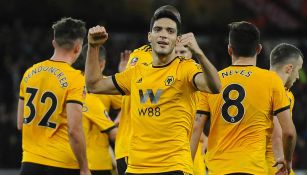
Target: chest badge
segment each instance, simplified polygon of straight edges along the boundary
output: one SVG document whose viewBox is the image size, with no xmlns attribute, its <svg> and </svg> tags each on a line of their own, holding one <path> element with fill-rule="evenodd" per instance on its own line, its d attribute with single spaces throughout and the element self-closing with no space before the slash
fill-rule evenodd
<svg viewBox="0 0 307 175">
<path fill-rule="evenodd" d="M 174 77 L 172 76 L 168 76 L 165 81 L 164 81 L 166 86 L 171 86 L 174 82 Z"/>
</svg>

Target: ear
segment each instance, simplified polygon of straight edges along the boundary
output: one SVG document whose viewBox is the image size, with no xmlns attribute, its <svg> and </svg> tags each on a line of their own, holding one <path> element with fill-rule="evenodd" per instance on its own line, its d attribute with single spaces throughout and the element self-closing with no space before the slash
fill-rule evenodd
<svg viewBox="0 0 307 175">
<path fill-rule="evenodd" d="M 53 47 L 56 48 L 57 44 L 55 40 L 53 38 L 52 43 Z"/>
<path fill-rule="evenodd" d="M 231 57 L 233 55 L 233 51 L 231 46 L 232 45 L 228 44 L 228 53 Z"/>
<path fill-rule="evenodd" d="M 152 41 L 152 39 L 151 32 L 148 32 L 148 42 L 151 43 Z"/>
<path fill-rule="evenodd" d="M 76 43 L 75 42 L 74 52 L 75 54 L 79 54 L 79 53 L 82 49 L 82 44 Z"/>
<path fill-rule="evenodd" d="M 284 69 L 285 73 L 290 74 L 293 72 L 294 66 L 293 64 L 286 64 L 284 67 Z"/>
<path fill-rule="evenodd" d="M 256 50 L 257 56 L 261 51 L 262 49 L 262 45 L 260 44 L 258 44 L 257 48 L 256 46 Z"/>
</svg>

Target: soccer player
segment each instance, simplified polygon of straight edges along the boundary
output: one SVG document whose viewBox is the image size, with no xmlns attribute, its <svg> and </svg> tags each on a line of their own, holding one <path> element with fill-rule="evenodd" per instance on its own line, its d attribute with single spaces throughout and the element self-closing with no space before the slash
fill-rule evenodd
<svg viewBox="0 0 307 175">
<path fill-rule="evenodd" d="M 153 60 L 152 65 L 143 64 L 139 64 L 134 67 L 116 75 L 111 78 L 103 79 L 99 73 L 99 69 L 97 66 L 98 57 L 97 47 L 102 44 L 107 40 L 108 35 L 103 27 L 97 26 L 89 30 L 88 38 L 90 45 L 86 65 L 86 69 L 85 73 L 88 90 L 95 93 L 121 94 L 129 94 L 131 97 L 131 120 L 132 134 L 129 147 L 129 154 L 127 174 L 140 174 L 155 173 L 174 174 L 193 173 L 189 142 L 196 106 L 194 98 L 197 90 L 213 93 L 218 93 L 220 90 L 220 82 L 216 70 L 206 57 L 199 47 L 193 34 L 191 33 L 185 34 L 179 37 L 180 23 L 179 13 L 176 8 L 169 6 L 165 6 L 158 9 L 155 13 L 151 21 L 150 31 L 148 35 L 148 41 L 151 43 Z M 197 65 L 192 59 L 180 59 L 174 55 L 174 48 L 176 43 L 188 46 L 199 61 L 201 65 Z"/>
<path fill-rule="evenodd" d="M 84 36 L 86 35 L 85 23 L 80 20 L 69 18 L 63 18 L 55 23 L 52 27 L 54 30 L 54 39 L 52 42 L 54 49 L 54 55 L 48 60 L 35 64 L 26 71 L 20 83 L 20 97 L 18 105 L 18 128 L 22 130 L 22 141 L 23 155 L 21 171 L 21 175 L 35 175 L 39 174 L 52 175 L 72 175 L 76 174 L 89 175 L 90 173 L 88 166 L 86 154 L 86 145 L 82 125 L 82 107 L 85 96 L 85 84 L 84 79 L 80 71 L 78 71 L 71 67 L 81 53 Z"/>
<path fill-rule="evenodd" d="M 110 175 L 113 168 L 112 162 L 113 163 L 111 155 L 109 151 L 109 139 L 115 141 L 117 129 L 112 121 L 109 117 L 107 109 L 97 96 L 96 94 L 87 93 L 83 107 L 83 126 L 86 138 L 86 142 L 88 159 L 89 167 L 91 171 L 92 175 Z M 80 71 L 84 72 L 85 65 L 85 61 L 87 49 L 87 45 L 84 45 L 82 53 L 82 57 L 77 60 L 73 65 L 73 67 Z M 100 69 L 102 73 L 104 67 L 105 57 L 100 57 L 104 53 L 104 49 L 101 45 L 99 56 Z"/>
<path fill-rule="evenodd" d="M 256 67 L 257 55 L 261 52 L 260 33 L 256 26 L 247 22 L 235 22 L 230 24 L 228 52 L 232 60 L 232 65 L 218 72 L 222 83 L 222 92 L 217 95 L 202 93 L 201 105 L 205 116 L 199 119 L 206 120 L 210 115 L 210 133 L 208 137 L 208 146 L 206 154 L 206 165 L 210 174 L 244 174 L 263 175 L 267 173 L 265 157 L 266 147 L 266 130 L 271 127 L 273 112 L 277 117 L 282 129 L 284 152 L 284 157 L 277 162 L 284 166 L 279 173 L 287 173 L 291 168 L 291 162 L 296 140 L 296 132 L 292 120 L 290 119 L 289 102 L 284 89 L 283 83 L 276 73 Z"/>
<path fill-rule="evenodd" d="M 194 148 L 196 152 L 195 154 L 194 152 L 195 157 L 192 157 L 194 161 L 193 168 L 193 174 L 196 175 L 205 175 L 205 169 L 206 169 L 204 161 L 204 155 L 202 151 L 203 149 L 203 143 L 206 136 L 205 136 L 203 132 L 198 132 L 201 133 L 200 139 L 199 137 L 195 137 L 196 139 L 195 141 L 194 138 L 191 138 L 191 151 L 193 150 L 192 148 Z M 178 56 L 182 56 L 188 59 L 191 59 L 192 57 L 192 52 L 187 47 L 180 45 L 179 45 L 175 47 L 175 54 Z M 199 115 L 196 115 L 193 127 L 193 132 L 198 129 L 203 129 L 202 124 L 202 123 L 197 122 L 199 121 L 198 118 L 199 118 L 201 114 L 197 114 Z M 201 93 L 197 93 L 198 95 Z M 195 134 L 191 135 L 194 136 Z"/>
<path fill-rule="evenodd" d="M 292 119 L 292 112 L 294 104 L 294 97 L 290 89 L 295 81 L 299 78 L 299 71 L 301 70 L 303 63 L 303 54 L 299 49 L 294 46 L 290 44 L 283 43 L 276 46 L 272 51 L 270 55 L 270 70 L 276 72 L 282 80 L 286 90 L 287 95 L 290 101 L 290 113 Z M 274 127 L 269 130 L 269 136 L 266 156 L 269 175 L 274 175 L 278 171 L 277 167 L 272 167 L 275 163 L 280 161 L 284 159 L 282 144 L 282 131 L 276 116 L 274 116 L 273 119 Z M 290 174 L 295 174 L 292 169 Z"/>
</svg>

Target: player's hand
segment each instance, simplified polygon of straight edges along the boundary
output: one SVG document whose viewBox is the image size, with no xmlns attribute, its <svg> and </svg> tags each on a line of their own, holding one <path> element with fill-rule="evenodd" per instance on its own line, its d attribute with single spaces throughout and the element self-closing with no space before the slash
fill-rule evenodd
<svg viewBox="0 0 307 175">
<path fill-rule="evenodd" d="M 97 26 L 90 28 L 88 34 L 88 43 L 92 46 L 99 46 L 105 43 L 108 38 L 108 34 L 103 26 L 101 26 L 97 25 Z"/>
<path fill-rule="evenodd" d="M 85 169 L 87 170 L 80 170 L 80 175 L 91 175 L 91 173 L 89 169 Z"/>
<path fill-rule="evenodd" d="M 278 172 L 277 170 L 276 175 L 289 175 L 291 170 L 291 162 L 289 162 L 283 159 L 278 159 L 273 166 L 274 167 L 278 166 L 276 167 L 278 167 Z"/>
<path fill-rule="evenodd" d="M 121 72 L 125 70 L 127 63 L 129 59 L 130 53 L 131 55 L 131 50 L 126 50 L 120 53 L 120 62 L 118 68 L 119 72 Z"/>
<path fill-rule="evenodd" d="M 184 34 L 179 37 L 179 43 L 178 41 L 177 45 L 180 45 L 188 47 L 192 52 L 192 53 L 197 54 L 202 53 L 202 51 L 199 46 L 193 33 L 186 33 L 188 34 Z"/>
</svg>

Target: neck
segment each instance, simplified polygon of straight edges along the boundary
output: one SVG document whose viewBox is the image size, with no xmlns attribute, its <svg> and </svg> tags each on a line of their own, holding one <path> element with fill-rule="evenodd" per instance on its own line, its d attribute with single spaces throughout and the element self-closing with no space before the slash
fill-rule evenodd
<svg viewBox="0 0 307 175">
<path fill-rule="evenodd" d="M 256 57 L 238 57 L 232 56 L 232 65 L 251 65 L 256 66 Z"/>
<path fill-rule="evenodd" d="M 153 61 L 152 65 L 155 66 L 161 66 L 166 65 L 171 62 L 174 58 L 174 54 L 172 53 L 168 55 L 157 55 L 153 50 L 152 52 L 153 57 Z"/>
<path fill-rule="evenodd" d="M 49 59 L 56 61 L 60 61 L 68 63 L 70 65 L 72 65 L 73 61 L 73 57 L 71 53 L 70 52 L 66 52 L 60 51 L 55 50 L 53 56 Z"/>
<path fill-rule="evenodd" d="M 276 72 L 282 80 L 284 85 L 286 84 L 287 78 L 288 78 L 286 74 L 281 71 L 280 70 L 280 69 L 272 67 L 274 68 L 272 68 L 271 66 L 270 70 Z"/>
</svg>

